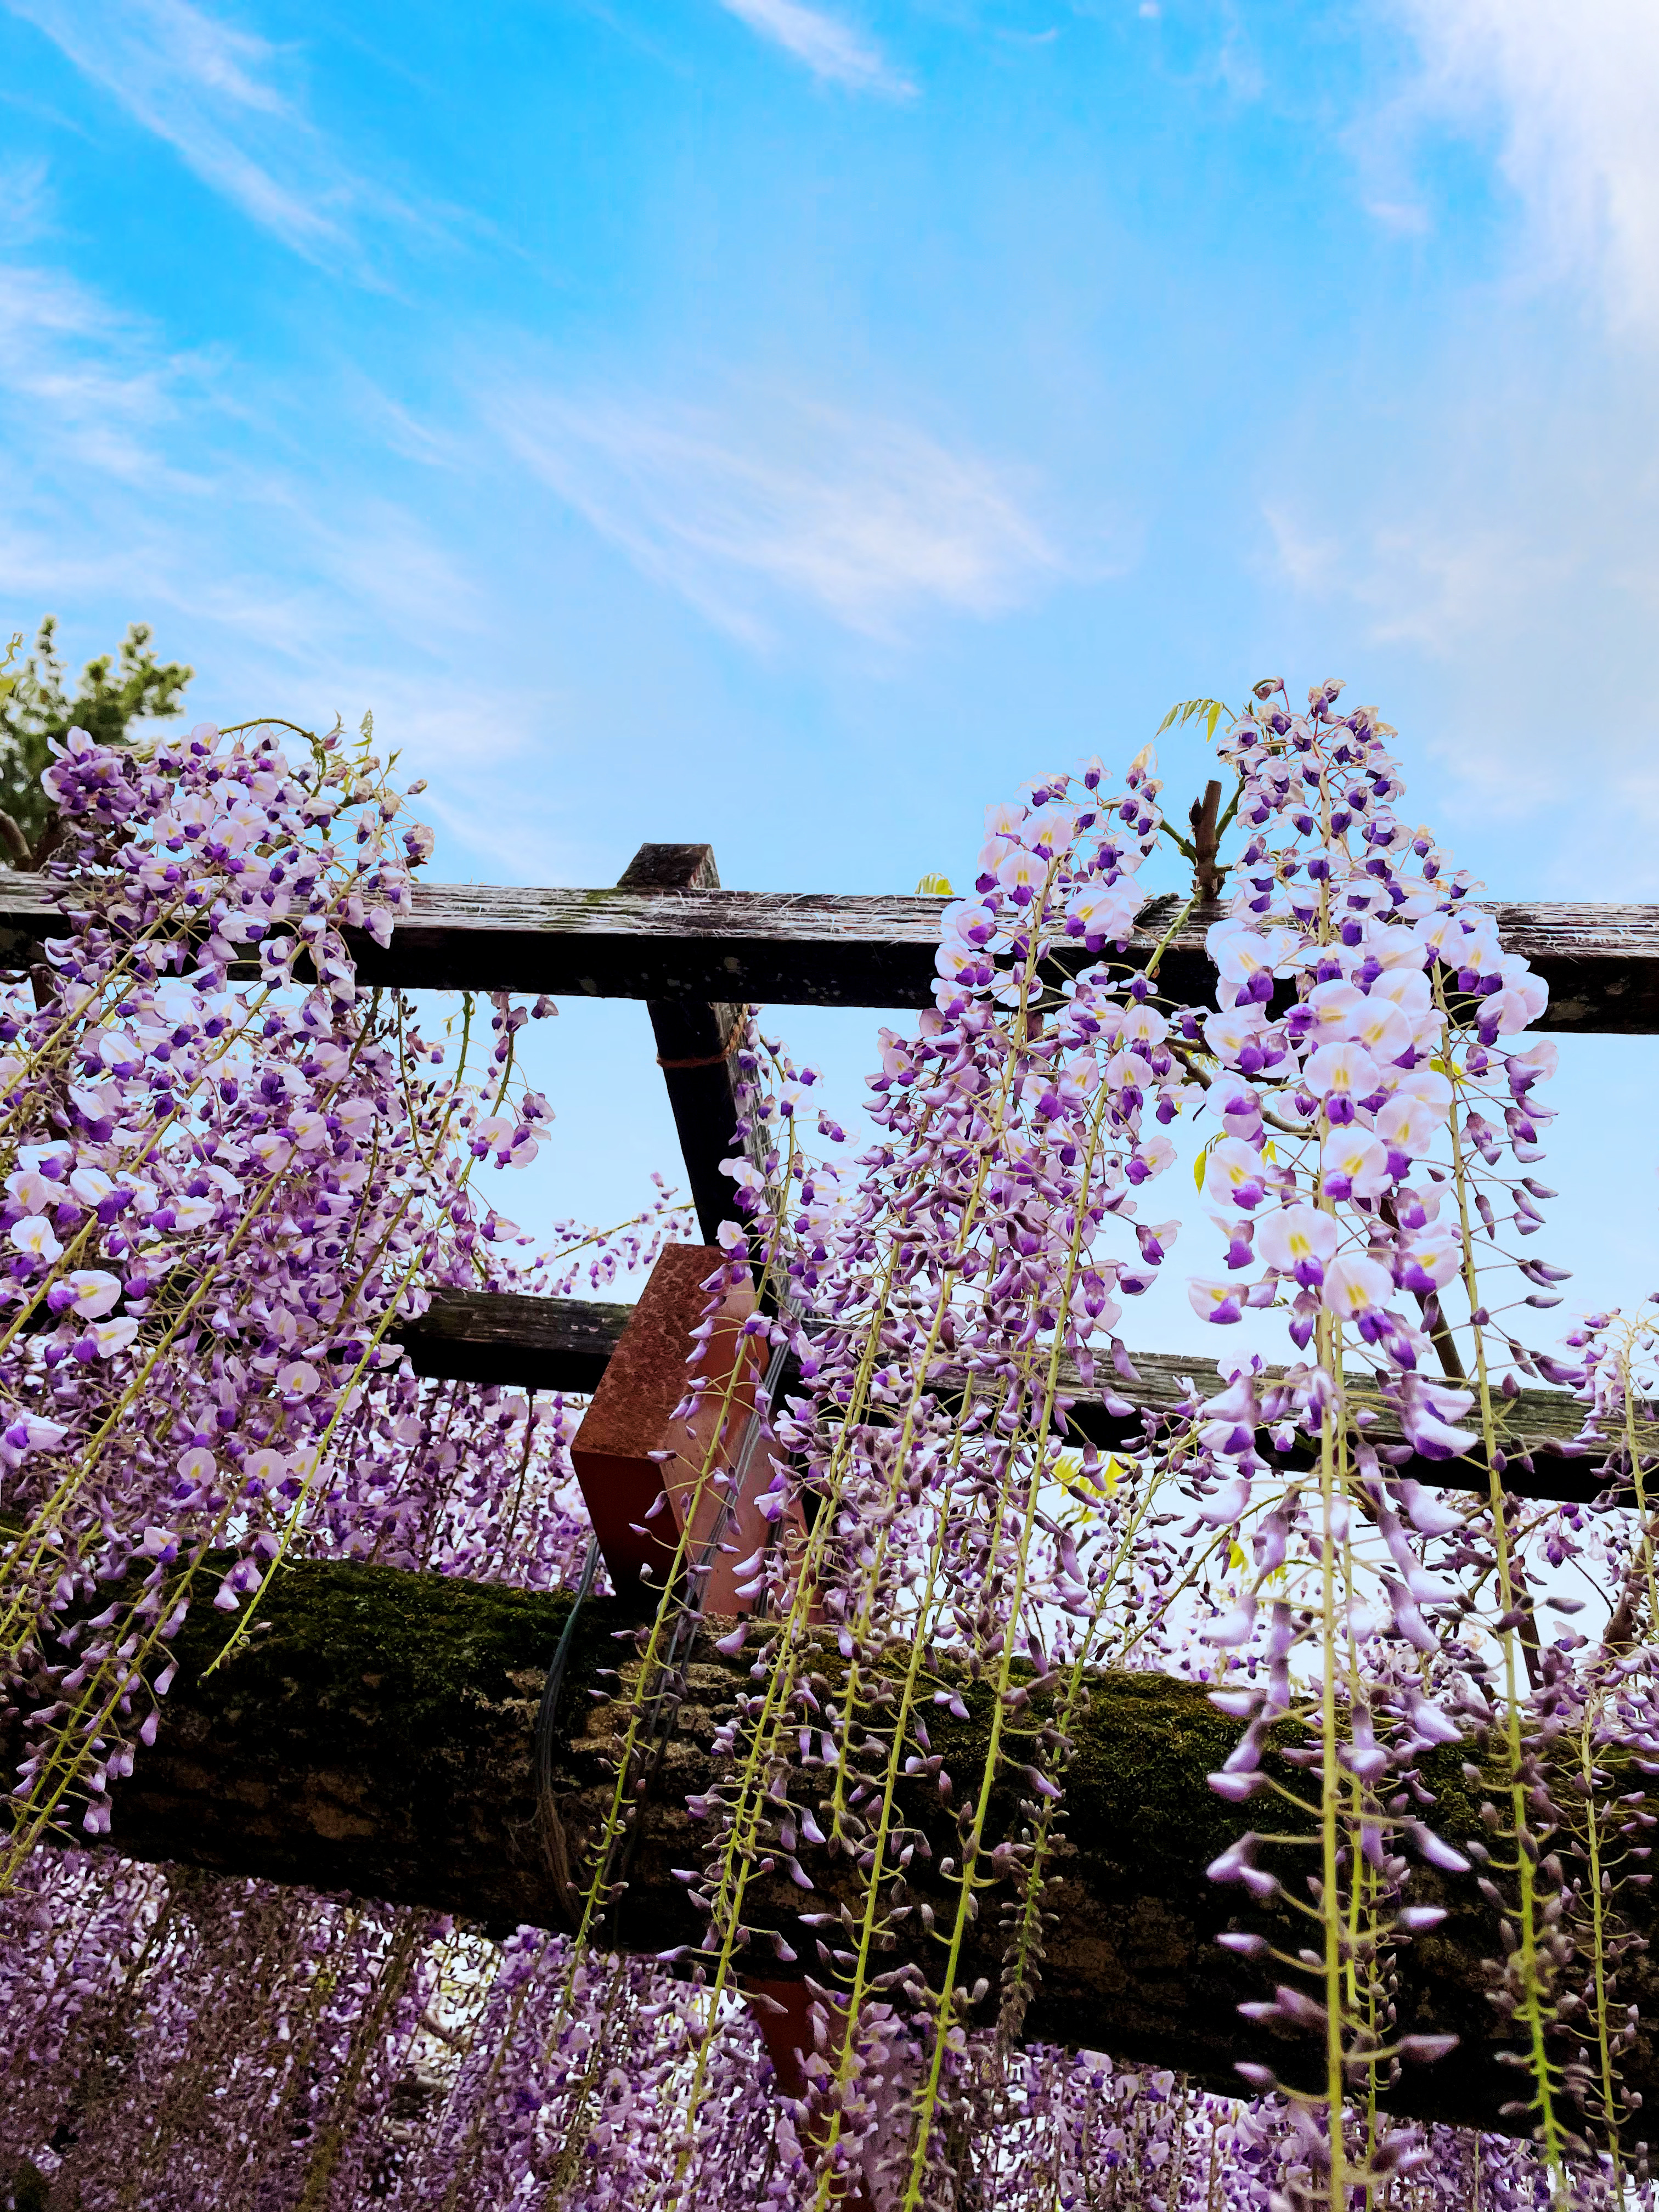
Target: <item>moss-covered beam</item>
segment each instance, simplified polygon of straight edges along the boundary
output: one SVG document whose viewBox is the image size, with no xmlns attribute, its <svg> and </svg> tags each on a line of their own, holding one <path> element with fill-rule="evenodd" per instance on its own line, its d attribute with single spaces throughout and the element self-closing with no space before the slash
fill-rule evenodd
<svg viewBox="0 0 1659 2212">
<path fill-rule="evenodd" d="M 156 1742 L 116 1796 L 112 1844 L 129 1855 L 452 1911 L 502 1932 L 520 1923 L 567 1926 L 566 1898 L 537 1821 L 532 1745 L 538 1702 L 568 1600 L 361 1565 L 300 1565 L 280 1575 L 249 1645 L 214 1674 L 203 1670 L 224 1635 L 223 1616 L 199 1610 L 178 1640 L 179 1670 Z M 1224 1928 L 1273 1924 L 1203 1869 L 1250 1820 L 1206 1786 L 1237 1733 L 1195 1686 L 1148 1674 L 1099 1676 L 1079 1730 L 1048 1906 L 1054 1915 L 1042 1986 L 1027 2020 L 1027 2034 L 1187 2070 L 1223 2087 L 1236 2059 L 1266 2057 L 1293 2077 L 1305 2055 L 1239 2018 L 1239 2000 L 1267 1994 L 1260 1973 L 1216 1947 Z M 1516 2077 L 1495 2062 L 1481 1960 L 1498 1948 L 1495 1923 L 1468 1878 L 1430 1877 L 1425 1893 L 1452 1908 L 1444 1926 L 1402 1954 L 1398 2002 L 1402 2027 L 1460 2033 L 1461 2049 L 1437 2066 L 1408 2073 L 1395 2102 L 1429 2116 L 1495 2126 Z M 716 1780 L 715 1720 L 748 1678 L 705 1647 L 690 1668 L 690 1694 L 643 1823 L 617 1929 L 623 1947 L 652 1954 L 696 1940 L 700 1931 L 672 1869 L 695 1861 L 700 1840 L 684 1800 Z M 579 1622 L 556 1729 L 556 1784 L 564 1832 L 577 1867 L 608 1796 L 610 1752 L 626 1711 L 606 1670 L 631 1659 L 614 1607 L 596 1601 Z M 776 1877 L 760 1885 L 755 1917 L 785 1931 L 805 1963 L 816 1956 L 797 1910 L 830 1910 L 848 1889 L 846 1864 L 820 1851 L 801 1855 L 819 1893 L 811 1898 Z M 1443 1832 L 1468 1832 L 1475 1820 L 1455 1759 L 1424 1765 Z M 969 1692 L 970 1719 L 933 1734 L 958 1773 L 975 1771 L 983 1702 Z M 999 1911 L 988 1893 L 963 1980 L 988 1977 L 995 2005 Z M 1653 2100 L 1659 2069 L 1645 2033 L 1626 2063 L 1628 2082 Z M 1659 1975 L 1638 1962 L 1621 1997 L 1650 2012 Z M 995 1805 L 987 1847 L 1019 1820 L 1018 1789 Z M 935 1811 L 937 1858 L 955 1846 L 949 1822 Z M 915 1869 L 921 1897 L 941 1887 L 933 1869 Z M 801 1777 L 796 1798 L 813 1802 L 817 1782 Z"/>
</svg>

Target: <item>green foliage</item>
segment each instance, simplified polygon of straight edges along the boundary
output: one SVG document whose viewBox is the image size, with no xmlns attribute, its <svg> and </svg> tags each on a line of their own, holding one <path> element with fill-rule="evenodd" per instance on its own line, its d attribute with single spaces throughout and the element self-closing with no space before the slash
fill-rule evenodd
<svg viewBox="0 0 1659 2212">
<path fill-rule="evenodd" d="M 1206 722 L 1206 742 L 1212 742 L 1220 717 L 1230 711 L 1223 702 L 1208 698 L 1195 698 L 1176 702 L 1168 712 L 1154 734 L 1160 737 L 1170 727 L 1183 728 L 1189 722 L 1201 717 Z"/>
<path fill-rule="evenodd" d="M 954 896 L 953 888 L 948 876 L 932 872 L 922 875 L 916 886 L 917 895 Z"/>
<path fill-rule="evenodd" d="M 113 654 L 102 654 L 86 664 L 72 699 L 66 688 L 66 670 L 57 652 L 56 617 L 42 619 L 33 653 L 16 675 L 0 674 L 0 807 L 37 854 L 52 811 L 39 779 L 52 760 L 51 743 L 77 726 L 103 746 L 131 742 L 135 726 L 170 719 L 180 712 L 181 694 L 195 672 L 186 665 L 158 662 L 149 625 L 134 623 Z M 15 864 L 25 858 L 9 835 L 5 858 Z M 15 637 L 2 668 L 9 668 L 21 640 Z"/>
</svg>

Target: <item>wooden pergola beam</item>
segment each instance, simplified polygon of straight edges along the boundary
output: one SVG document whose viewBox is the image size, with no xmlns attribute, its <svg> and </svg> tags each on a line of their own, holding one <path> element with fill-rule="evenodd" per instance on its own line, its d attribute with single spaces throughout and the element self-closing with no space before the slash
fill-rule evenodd
<svg viewBox="0 0 1659 2212">
<path fill-rule="evenodd" d="M 571 1601 L 552 1595 L 355 1564 L 301 1562 L 276 1575 L 252 1642 L 216 1673 L 205 1670 L 225 1636 L 222 1617 L 198 1606 L 172 1648 L 179 1675 L 162 1705 L 158 1739 L 116 1790 L 109 1846 L 125 1855 L 459 1913 L 502 1936 L 520 1924 L 568 1928 L 572 1893 L 538 1813 L 535 1731 L 543 1683 Z M 1316 2079 L 1320 2054 L 1241 2018 L 1235 2008 L 1274 1978 L 1218 1948 L 1216 1934 L 1243 1923 L 1291 1948 L 1306 1936 L 1300 1923 L 1206 1879 L 1206 1866 L 1261 1816 L 1206 1787 L 1237 1735 L 1198 1685 L 1151 1674 L 1100 1674 L 1079 1719 L 1047 1908 L 1042 1981 L 1024 2027 L 1030 2036 L 1189 2071 L 1219 2087 L 1237 2087 L 1234 2059 L 1270 2059 L 1291 2079 Z M 1461 2047 L 1438 2066 L 1408 2070 L 1395 2102 L 1427 2117 L 1498 2128 L 1515 2078 L 1494 2063 L 1482 1960 L 1498 1951 L 1497 1921 L 1467 1877 L 1422 1872 L 1412 1894 L 1450 1908 L 1445 1924 L 1400 1954 L 1400 2027 L 1460 2034 Z M 719 1725 L 752 1689 L 746 1659 L 725 1659 L 705 1641 L 690 1661 L 678 1728 L 638 1824 L 625 1898 L 601 1940 L 647 1956 L 701 1938 L 701 1924 L 673 1869 L 698 1863 L 709 1839 L 684 1804 L 730 1774 Z M 592 1600 L 577 1623 L 554 1729 L 551 1778 L 565 1862 L 578 1878 L 604 1819 L 638 1663 L 616 1636 L 628 1615 L 613 1600 Z M 783 1934 L 799 1964 L 783 1966 L 758 1942 L 737 1964 L 765 1978 L 816 1971 L 819 1935 L 796 1917 L 860 1903 L 847 1858 L 802 1844 L 811 1894 L 761 1869 L 746 1908 L 753 1923 Z M 925 1776 L 900 1786 L 905 1809 L 930 1835 L 933 1856 L 908 1869 L 912 1895 L 946 1915 L 953 1895 L 938 1868 L 959 1846 L 953 1814 Z M 929 1707 L 932 1741 L 959 1778 L 977 1773 L 988 1739 L 990 1689 L 960 1680 L 969 1720 Z M 1481 1832 L 1455 1747 L 1421 1761 L 1438 1829 L 1452 1838 Z M 958 1978 L 990 1984 L 982 2023 L 997 2006 L 1002 1932 L 994 1893 L 969 1934 Z M 994 1792 L 981 1851 L 1021 1827 L 1026 1784 L 1012 1767 Z M 1627 2087 L 1659 2096 L 1659 2063 L 1645 2032 L 1623 2062 Z M 1621 1970 L 1620 1997 L 1650 2011 L 1659 1973 L 1651 1954 Z M 796 1771 L 784 1778 L 798 1806 L 824 1796 L 823 1775 Z M 24 1734 L 17 1713 L 0 1717 L 0 1756 L 21 1756 Z M 902 1939 L 932 1974 L 940 1954 L 911 1921 Z M 832 1643 L 812 1658 L 830 1693 L 842 1668 Z M 1306 1860 L 1286 1855 L 1281 1869 L 1297 1887 Z"/>
<path fill-rule="evenodd" d="M 641 887 L 627 880 L 615 890 L 416 884 L 412 908 L 384 950 L 360 933 L 349 933 L 362 981 L 406 988 L 459 988 L 731 1004 L 823 1005 L 897 1010 L 931 1005 L 939 912 L 939 897 L 746 892 L 713 888 Z M 1659 1034 L 1659 905 L 1486 902 L 1507 950 L 1524 955 L 1550 986 L 1551 1004 L 1540 1028 L 1632 1034 Z M 22 942 L 64 933 L 68 926 L 47 881 L 0 868 L 0 932 Z M 1159 969 L 1164 992 L 1180 1000 L 1208 1000 L 1214 983 L 1203 936 L 1219 908 L 1197 908 L 1171 939 Z M 1130 943 L 1129 957 L 1148 958 L 1183 903 L 1172 894 L 1151 902 Z M 1080 946 L 1073 957 L 1079 968 L 1090 963 Z"/>
<path fill-rule="evenodd" d="M 544 1298 L 510 1293 L 440 1291 L 424 1315 L 404 1325 L 400 1339 L 416 1373 L 433 1377 L 588 1395 L 596 1387 L 634 1310 L 627 1304 Z M 1584 1408 L 1565 1391 L 1530 1389 L 1499 1404 L 1505 1426 L 1506 1486 L 1519 1497 L 1562 1502 L 1588 1502 L 1600 1494 L 1605 1480 L 1596 1454 L 1564 1452 L 1580 1431 Z M 1118 1446 L 1140 1436 L 1139 1411 L 1171 1415 L 1186 1396 L 1189 1378 L 1206 1395 L 1222 1387 L 1212 1364 L 1200 1356 L 1136 1352 L 1131 1358 L 1139 1380 L 1112 1376 L 1111 1394 L 1134 1409 L 1129 1417 L 1108 1412 L 1100 1389 L 1085 1386 L 1069 1364 L 1062 1370 L 1061 1389 L 1078 1399 L 1069 1419 L 1073 1431 L 1105 1448 Z M 1417 1459 L 1398 1471 L 1447 1488 L 1486 1490 L 1486 1471 L 1466 1462 Z M 1370 1433 L 1383 1443 L 1399 1443 L 1401 1433 L 1383 1414 Z M 934 1387 L 961 1388 L 963 1371 L 941 1365 Z M 798 1376 L 786 1367 L 781 1387 L 784 1395 L 799 1388 Z M 1524 1454 L 1534 1461 L 1530 1470 L 1517 1462 Z"/>
</svg>

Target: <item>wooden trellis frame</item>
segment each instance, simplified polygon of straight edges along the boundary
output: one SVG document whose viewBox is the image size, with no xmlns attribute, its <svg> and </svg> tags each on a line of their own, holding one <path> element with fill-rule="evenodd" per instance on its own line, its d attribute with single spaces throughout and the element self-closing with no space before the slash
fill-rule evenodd
<svg viewBox="0 0 1659 2212">
<path fill-rule="evenodd" d="M 124 1789 L 114 1844 L 131 1853 L 462 1910 L 508 1927 L 520 1917 L 562 1925 L 568 1903 L 536 1849 L 531 1718 L 564 1600 L 345 1565 L 312 1563 L 292 1569 L 266 1601 L 267 1632 L 228 1671 L 204 1680 L 187 1664 L 146 1765 Z M 747 1003 L 915 1010 L 932 1003 L 940 898 L 740 893 L 721 890 L 709 846 L 647 844 L 611 891 L 422 885 L 387 948 L 349 932 L 362 981 L 393 988 L 517 991 L 645 1000 L 703 1237 L 712 1242 L 732 1203 L 719 1164 L 735 1143 L 731 1047 Z M 1046 2035 L 1119 2046 L 1223 2082 L 1235 2044 L 1237 1967 L 1212 1942 L 1234 1904 L 1201 1877 L 1213 1840 L 1243 1820 L 1202 1790 L 1226 1732 L 1197 1687 L 1146 1676 L 1101 1692 L 1082 1849 L 1055 1894 L 1066 1928 L 1077 1922 L 1077 1958 L 1060 1944 L 1035 2025 Z M 420 1374 L 592 1395 L 630 1316 L 626 1305 L 508 1295 L 442 1293 L 403 1338 Z M 1545 1030 L 1659 1034 L 1659 906 L 1492 904 L 1505 949 L 1524 954 L 1551 987 Z M 1408 1953 L 1401 2003 L 1420 2027 L 1458 2026 L 1468 2051 L 1412 2086 L 1418 2110 L 1491 2126 L 1501 2087 L 1485 2078 L 1479 1954 L 1491 1942 L 1475 1909 L 1462 1903 L 1441 1943 Z M 1510 1487 L 1535 1498 L 1589 1498 L 1601 1486 L 1594 1460 L 1567 1451 L 1580 1411 L 1565 1392 L 1529 1391 L 1510 1403 Z M 604 1770 L 606 1706 L 581 1719 L 611 1655 L 615 1606 L 600 1604 L 574 1659 L 557 1738 L 561 1800 L 579 1830 Z M 1073 1424 L 1105 1445 L 1136 1430 L 1139 1409 L 1173 1413 L 1199 1360 L 1136 1353 L 1137 1382 L 1114 1382 L 1127 1417 L 1079 1385 Z M 665 1800 L 644 1812 L 644 1946 L 686 1937 L 670 1910 L 680 1887 L 650 1876 L 678 1852 L 684 1815 Z M 0 957 L 69 928 L 59 896 L 39 878 L 0 868 Z M 1203 945 L 1214 907 L 1193 911 L 1165 946 L 1160 979 L 1177 998 L 1207 1000 L 1213 979 Z M 1128 951 L 1146 959 L 1180 911 L 1175 898 L 1152 902 Z M 702 1710 L 735 1668 L 703 1656 L 692 1669 Z M 1457 1463 L 1419 1463 L 1405 1471 L 1444 1485 L 1478 1480 Z M 1172 1810 L 1162 1828 L 1135 1794 L 1156 1773 Z M 191 1622 L 179 1650 L 188 1660 L 212 1624 Z M 1659 2076 L 1643 2056 L 1632 2077 L 1659 2094 Z M 676 1758 L 707 1757 L 696 1727 Z"/>
<path fill-rule="evenodd" d="M 754 1003 L 907 1011 L 932 1005 L 941 897 L 741 892 L 722 889 L 711 845 L 646 843 L 611 890 L 416 884 L 410 913 L 383 949 L 362 932 L 346 933 L 362 981 L 391 988 L 527 992 L 645 1000 L 703 1239 L 710 1243 L 735 1209 L 718 1163 L 732 1153 L 736 1119 L 730 1049 L 744 1006 Z M 1659 905 L 1485 902 L 1507 951 L 1522 954 L 1550 987 L 1540 1030 L 1659 1035 Z M 444 1291 L 404 1338 L 416 1370 L 426 1376 L 587 1395 L 596 1387 L 630 1310 L 617 1304 Z M 1526 1390 L 1509 1408 L 1516 1461 L 1507 1477 L 1516 1494 L 1543 1499 L 1587 1501 L 1601 1487 L 1595 1463 L 1562 1450 L 1579 1427 L 1577 1407 L 1559 1392 Z M 38 940 L 69 928 L 58 895 L 39 877 L 0 868 L 0 958 L 8 938 Z M 1201 1003 L 1213 990 L 1204 934 L 1222 908 L 1196 907 L 1164 948 L 1159 981 L 1169 995 Z M 1115 1381 L 1114 1390 L 1139 1410 L 1172 1411 L 1200 1358 L 1135 1352 L 1138 1382 Z M 1126 957 L 1148 959 L 1182 904 L 1173 893 L 1148 903 Z M 1081 1388 L 1073 1425 L 1101 1443 L 1121 1442 L 1131 1429 Z M 1423 1462 L 1407 1471 L 1453 1486 L 1475 1479 L 1455 1464 Z M 1054 956 L 1080 969 L 1095 959 L 1080 947 Z"/>
</svg>

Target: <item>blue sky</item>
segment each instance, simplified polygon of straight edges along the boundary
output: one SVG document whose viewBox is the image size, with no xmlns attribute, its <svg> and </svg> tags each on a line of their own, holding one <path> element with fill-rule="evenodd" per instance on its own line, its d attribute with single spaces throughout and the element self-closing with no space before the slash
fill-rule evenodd
<svg viewBox="0 0 1659 2212">
<path fill-rule="evenodd" d="M 375 720 L 430 783 L 442 876 L 603 884 L 644 838 L 711 837 L 732 885 L 908 890 L 924 869 L 964 872 L 986 801 L 1074 755 L 1135 751 L 1175 696 L 1340 673 L 1400 727 L 1414 806 L 1501 895 L 1659 897 L 1652 639 L 1658 602 L 1659 16 L 1639 0 L 1399 0 L 1322 7 L 1201 0 L 496 0 L 486 9 L 176 0 L 15 0 L 0 9 L 0 395 L 7 467 L 0 522 L 0 623 L 27 630 L 51 608 L 75 654 L 103 647 L 136 616 L 196 668 L 198 714 Z M 1559 1085 L 1560 1251 L 1583 1264 L 1586 1296 L 1636 1297 L 1653 1284 L 1655 1051 L 1628 1039 L 1573 1046 Z M 561 1139 L 514 1207 L 530 1227 L 557 1209 L 619 1214 L 672 1146 L 638 1008 L 568 1008 L 547 1050 Z M 871 1061 L 865 1018 L 787 1020 L 845 1090 Z M 1164 748 L 1172 797 L 1202 783 L 1201 747 Z M 1153 1317 L 1166 1343 L 1197 1337 L 1178 1302 Z"/>
</svg>

